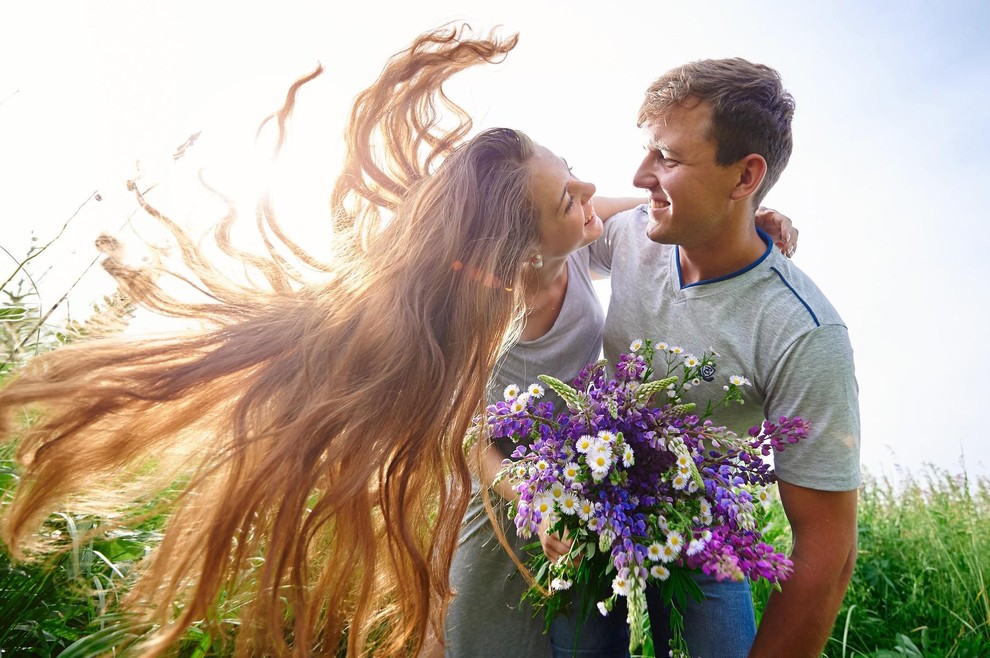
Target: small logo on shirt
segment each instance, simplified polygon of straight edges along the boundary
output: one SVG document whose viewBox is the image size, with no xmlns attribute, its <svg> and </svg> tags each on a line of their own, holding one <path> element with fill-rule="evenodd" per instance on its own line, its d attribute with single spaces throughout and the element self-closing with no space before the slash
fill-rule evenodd
<svg viewBox="0 0 990 658">
<path fill-rule="evenodd" d="M 715 366 L 711 364 L 706 364 L 700 369 L 700 374 L 703 380 L 707 382 L 713 382 L 716 370 Z"/>
</svg>

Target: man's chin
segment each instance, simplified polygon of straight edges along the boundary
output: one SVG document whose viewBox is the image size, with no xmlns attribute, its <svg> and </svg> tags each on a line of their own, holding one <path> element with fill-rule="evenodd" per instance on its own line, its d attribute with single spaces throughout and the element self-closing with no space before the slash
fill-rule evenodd
<svg viewBox="0 0 990 658">
<path fill-rule="evenodd" d="M 651 219 L 647 225 L 646 230 L 646 235 L 651 241 L 662 244 L 671 244 L 669 233 L 662 224 Z"/>
</svg>

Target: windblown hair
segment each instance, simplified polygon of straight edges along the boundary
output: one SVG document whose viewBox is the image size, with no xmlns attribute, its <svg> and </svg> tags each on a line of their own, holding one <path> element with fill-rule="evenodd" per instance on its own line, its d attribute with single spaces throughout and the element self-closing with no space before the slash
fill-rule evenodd
<svg viewBox="0 0 990 658">
<path fill-rule="evenodd" d="M 522 265 L 538 247 L 538 224 L 526 162 L 534 152 L 530 139 L 508 128 L 483 131 L 465 143 L 471 120 L 443 94 L 442 85 L 452 74 L 479 63 L 500 61 L 515 45 L 518 36 L 471 38 L 466 26 L 430 31 L 389 61 L 377 82 L 357 97 L 348 125 L 346 163 L 333 191 L 334 258 L 323 268 L 281 232 L 267 195 L 258 204 L 258 222 L 270 254 L 264 257 L 239 252 L 229 241 L 233 210 L 215 232 L 220 249 L 264 274 L 269 286 L 255 289 L 224 277 L 192 239 L 131 186 L 146 211 L 169 228 L 179 245 L 188 283 L 211 298 L 205 303 L 182 302 L 158 285 L 159 274 L 124 265 L 111 238 L 103 240 L 106 268 L 135 303 L 164 315 L 207 320 L 209 328 L 159 337 L 90 339 L 37 358 L 0 392 L 1 436 L 17 436 L 21 482 L 3 518 L 3 540 L 19 555 L 37 539 L 37 526 L 63 504 L 111 512 L 122 491 L 152 496 L 164 481 L 182 486 L 160 545 L 143 565 L 129 602 L 156 630 L 139 646 L 147 656 L 162 655 L 193 622 L 207 618 L 219 600 L 241 601 L 237 655 L 339 655 L 405 656 L 419 648 L 428 625 L 439 627 L 450 594 L 448 571 L 471 485 L 461 442 L 483 404 L 486 385 L 497 359 L 520 329 Z M 311 75 L 294 84 L 278 114 L 279 148 L 299 88 Z M 304 282 L 285 252 L 327 274 L 319 284 Z M 454 129 L 441 128 L 438 103 L 457 117 Z M 13 420 L 23 410 L 33 419 L 22 429 Z M 112 493 L 102 498 L 94 488 L 102 482 Z"/>
<path fill-rule="evenodd" d="M 786 166 L 792 151 L 791 123 L 795 107 L 794 98 L 783 88 L 780 74 L 774 69 L 739 58 L 694 61 L 669 71 L 652 83 L 647 90 L 637 118 L 637 126 L 660 119 L 676 106 L 707 101 L 711 107 L 711 122 L 708 135 L 716 145 L 716 162 L 723 167 L 753 153 L 761 155 L 767 161 L 767 172 L 754 200 L 754 208 L 759 206 L 761 201 L 777 181 Z"/>
</svg>

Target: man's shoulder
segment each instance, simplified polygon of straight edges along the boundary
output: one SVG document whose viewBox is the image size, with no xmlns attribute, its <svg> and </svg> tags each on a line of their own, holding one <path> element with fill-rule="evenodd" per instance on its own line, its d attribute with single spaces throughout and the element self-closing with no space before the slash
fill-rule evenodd
<svg viewBox="0 0 990 658">
<path fill-rule="evenodd" d="M 778 254 L 773 258 L 769 258 L 762 269 L 762 283 L 775 293 L 770 296 L 781 309 L 787 309 L 799 316 L 805 316 L 814 326 L 833 325 L 846 326 L 837 310 L 821 289 L 808 274 L 791 261 Z"/>
</svg>

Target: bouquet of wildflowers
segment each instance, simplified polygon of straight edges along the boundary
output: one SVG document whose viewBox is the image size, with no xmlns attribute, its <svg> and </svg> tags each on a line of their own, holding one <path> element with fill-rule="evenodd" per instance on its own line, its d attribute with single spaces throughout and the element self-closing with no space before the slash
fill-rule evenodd
<svg viewBox="0 0 990 658">
<path fill-rule="evenodd" d="M 681 403 L 683 391 L 715 380 L 715 351 L 696 357 L 673 345 L 636 340 L 616 364 L 614 379 L 607 378 L 604 361 L 587 366 L 571 385 L 545 375 L 538 378 L 562 397 L 567 407 L 555 415 L 552 402 L 542 400 L 545 389 L 535 382 L 525 391 L 509 385 L 504 401 L 488 406 L 484 429 L 491 438 L 508 437 L 519 444 L 499 477 L 509 477 L 519 498 L 510 511 L 520 536 L 532 536 L 545 520 L 550 530 L 574 540 L 568 555 L 552 563 L 541 552 L 529 562 L 537 583 L 525 595 L 545 610 L 547 625 L 565 604 L 560 592 L 575 586 L 582 594 L 579 614 L 610 613 L 618 597 L 625 597 L 634 645 L 641 643 L 646 609 L 645 589 L 648 582 L 659 584 L 664 602 L 671 607 L 672 655 L 686 655 L 682 612 L 689 595 L 699 599 L 701 592 L 688 573 L 699 570 L 720 579 L 765 578 L 777 584 L 790 574 L 792 563 L 762 540 L 758 516 L 770 500 L 768 488 L 776 478 L 762 457 L 806 437 L 808 424 L 798 418 L 767 422 L 741 437 L 708 419 L 718 405 L 742 401 L 740 388 L 751 383 L 741 375 L 731 376 L 722 388 L 722 398 L 699 415 L 692 404 Z M 655 379 L 653 368 L 664 371 Z"/>
</svg>

